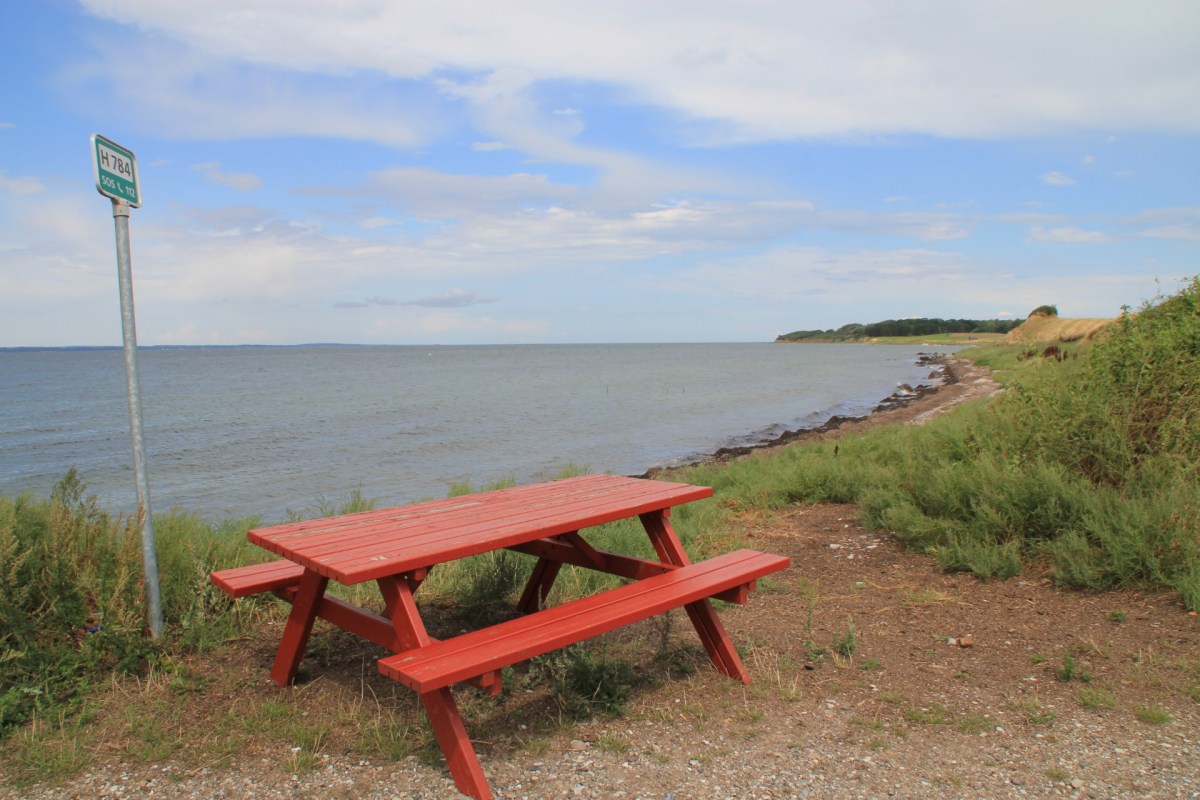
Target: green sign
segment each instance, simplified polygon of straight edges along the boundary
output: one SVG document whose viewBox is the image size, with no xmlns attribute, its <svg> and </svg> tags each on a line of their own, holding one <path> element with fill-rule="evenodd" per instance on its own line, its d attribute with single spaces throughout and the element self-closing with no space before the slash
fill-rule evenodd
<svg viewBox="0 0 1200 800">
<path fill-rule="evenodd" d="M 112 199 L 122 201 L 135 208 L 141 206 L 141 196 L 135 155 L 131 151 L 95 133 L 91 138 L 95 183 L 98 192 Z"/>
</svg>

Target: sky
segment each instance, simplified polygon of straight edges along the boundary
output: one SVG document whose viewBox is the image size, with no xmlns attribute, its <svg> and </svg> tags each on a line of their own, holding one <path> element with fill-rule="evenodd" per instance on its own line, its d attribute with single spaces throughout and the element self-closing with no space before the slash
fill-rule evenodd
<svg viewBox="0 0 1200 800">
<path fill-rule="evenodd" d="M 129 222 L 138 338 L 142 345 L 349 343 L 385 344 L 770 341 L 781 333 L 908 317 L 1022 318 L 1040 304 L 1054 304 L 1065 317 L 1106 317 L 1173 291 L 1200 269 L 1200 4 L 1194 1 L 1018 0 L 677 1 L 281 0 L 0 0 L 7 82 L 0 90 L 0 346 L 120 345 L 121 328 L 112 204 L 95 190 L 89 137 L 97 132 L 136 153 L 143 202 Z"/>
</svg>

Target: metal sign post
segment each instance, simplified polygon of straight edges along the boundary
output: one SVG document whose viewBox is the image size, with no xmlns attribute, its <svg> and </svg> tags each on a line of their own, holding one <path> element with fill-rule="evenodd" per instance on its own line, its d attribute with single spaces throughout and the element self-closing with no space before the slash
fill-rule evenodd
<svg viewBox="0 0 1200 800">
<path fill-rule="evenodd" d="M 111 199 L 114 219 L 123 339 L 138 508 L 141 532 L 149 627 L 154 638 L 160 638 L 163 625 L 159 578 L 145 455 L 143 421 L 140 400 L 140 381 L 137 362 L 137 348 L 129 238 L 130 207 L 139 207 L 142 203 L 135 156 L 131 151 L 99 135 L 93 135 L 91 139 L 95 184 L 101 194 Z"/>
</svg>

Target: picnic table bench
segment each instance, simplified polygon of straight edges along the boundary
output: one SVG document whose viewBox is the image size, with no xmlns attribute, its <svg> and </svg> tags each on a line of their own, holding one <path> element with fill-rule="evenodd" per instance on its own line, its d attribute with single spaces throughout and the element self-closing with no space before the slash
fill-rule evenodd
<svg viewBox="0 0 1200 800">
<path fill-rule="evenodd" d="M 381 673 L 418 692 L 458 790 L 479 800 L 493 797 L 450 690 L 455 683 L 469 682 L 492 694 L 500 692 L 502 668 L 679 607 L 684 607 L 716 670 L 747 684 L 751 678 L 708 598 L 744 604 L 757 579 L 789 566 L 788 558 L 744 549 L 692 564 L 669 521 L 671 507 L 712 495 L 709 487 L 602 475 L 592 475 L 252 530 L 247 538 L 283 560 L 213 572 L 211 582 L 235 598 L 271 591 L 292 604 L 270 675 L 282 687 L 293 682 L 316 618 L 325 619 L 390 651 L 378 661 Z M 525 615 L 444 640 L 433 639 L 426 630 L 413 595 L 437 564 L 500 549 L 514 550 L 537 558 L 517 607 Z M 595 548 L 581 536 L 582 529 L 638 516 L 657 556 L 657 561 Z M 594 595 L 542 608 L 563 564 L 598 570 L 625 578 L 630 582 Z M 374 580 L 383 598 L 384 614 L 375 614 L 325 593 L 330 579 L 348 586 Z"/>
</svg>

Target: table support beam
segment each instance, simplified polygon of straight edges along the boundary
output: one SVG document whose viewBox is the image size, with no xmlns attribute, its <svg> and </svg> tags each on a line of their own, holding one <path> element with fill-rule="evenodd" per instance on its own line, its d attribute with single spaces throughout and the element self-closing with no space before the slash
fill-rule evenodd
<svg viewBox="0 0 1200 800">
<path fill-rule="evenodd" d="M 525 614 L 533 613 L 543 606 L 563 562 L 540 557 L 535 565 L 517 606 L 518 610 Z"/>
<path fill-rule="evenodd" d="M 301 577 L 270 676 L 277 685 L 284 687 L 293 682 L 312 630 L 313 623 L 329 580 L 310 569 L 306 569 Z"/>
<path fill-rule="evenodd" d="M 689 617 L 714 667 L 718 672 L 747 684 L 751 682 L 750 676 L 710 601 L 706 599 L 685 606 Z M 686 566 L 691 562 L 669 520 L 669 509 L 640 515 L 640 519 L 658 555 L 663 561 L 678 566 Z"/>
<path fill-rule="evenodd" d="M 478 758 L 449 688 L 447 687 L 420 695 L 423 704 L 456 786 L 463 793 L 478 800 L 493 800 L 493 796 Z"/>
<path fill-rule="evenodd" d="M 458 790 L 478 800 L 492 800 L 493 796 L 450 690 L 447 687 L 419 695 Z M 390 614 L 402 649 L 414 649 L 432 643 L 415 602 L 414 591 L 420 582 L 411 576 L 403 575 L 379 579 L 378 584 Z"/>
</svg>

